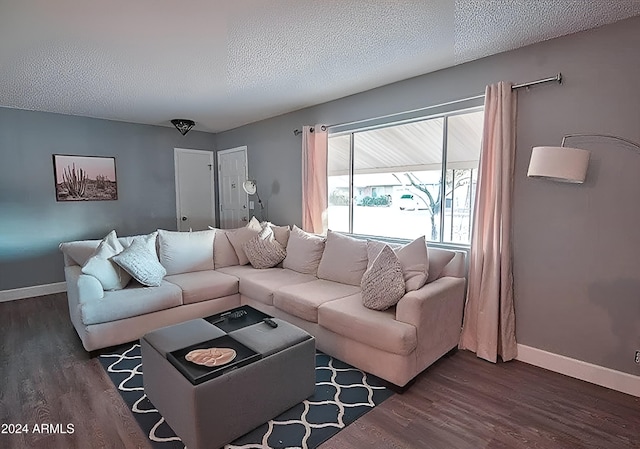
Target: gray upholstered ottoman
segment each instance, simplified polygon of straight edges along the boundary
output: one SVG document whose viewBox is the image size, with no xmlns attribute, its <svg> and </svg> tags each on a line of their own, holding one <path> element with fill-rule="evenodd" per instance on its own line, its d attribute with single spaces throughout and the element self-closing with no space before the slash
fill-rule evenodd
<svg viewBox="0 0 640 449">
<path fill-rule="evenodd" d="M 156 330 L 141 338 L 144 386 L 146 395 L 189 449 L 219 448 L 261 425 L 312 395 L 315 388 L 315 341 L 313 337 L 297 327 L 278 319 L 274 319 L 279 327 L 273 328 L 261 322 L 227 333 L 233 338 L 261 355 L 261 359 L 195 385 L 191 382 L 169 362 L 166 355 L 171 352 L 225 335 L 224 331 L 203 319 L 197 319 Z"/>
</svg>

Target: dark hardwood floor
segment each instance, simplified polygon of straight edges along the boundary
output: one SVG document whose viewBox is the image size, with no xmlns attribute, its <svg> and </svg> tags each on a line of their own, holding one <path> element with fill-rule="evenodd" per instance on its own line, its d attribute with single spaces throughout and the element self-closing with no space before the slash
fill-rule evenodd
<svg viewBox="0 0 640 449">
<path fill-rule="evenodd" d="M 395 395 L 323 444 L 320 449 L 481 448 L 640 448 L 640 399 L 518 362 L 492 364 L 478 359 L 471 353 L 459 351 L 431 366 L 403 395 Z M 0 433 L 0 448 L 65 448 L 151 448 L 150 444 L 97 360 L 88 358 L 70 322 L 65 293 L 0 303 L 0 424 L 28 424 L 30 433 L 21 435 Z M 33 425 L 51 424 L 73 425 L 75 432 L 63 434 L 32 433 Z"/>
</svg>

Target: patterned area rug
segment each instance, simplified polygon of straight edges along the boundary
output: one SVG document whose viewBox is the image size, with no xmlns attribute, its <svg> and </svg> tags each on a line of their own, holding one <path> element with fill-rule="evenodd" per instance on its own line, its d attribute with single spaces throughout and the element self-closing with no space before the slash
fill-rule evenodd
<svg viewBox="0 0 640 449">
<path fill-rule="evenodd" d="M 379 379 L 318 351 L 316 357 L 316 388 L 313 396 L 226 446 L 227 449 L 272 448 L 294 448 L 313 449 L 393 394 Z M 143 374 L 140 345 L 134 342 L 101 355 L 99 360 L 132 412 L 143 431 L 147 434 L 154 448 L 163 449 L 185 449 L 184 445 L 147 398 L 143 386 Z"/>
</svg>

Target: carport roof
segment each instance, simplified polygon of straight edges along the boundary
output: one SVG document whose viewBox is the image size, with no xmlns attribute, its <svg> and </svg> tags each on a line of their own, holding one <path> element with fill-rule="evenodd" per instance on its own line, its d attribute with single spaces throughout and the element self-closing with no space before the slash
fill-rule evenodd
<svg viewBox="0 0 640 449">
<path fill-rule="evenodd" d="M 440 170 L 442 159 L 443 133 L 443 117 L 430 119 L 354 133 L 354 174 L 364 174 L 417 171 Z M 471 113 L 449 116 L 448 121 L 447 168 L 475 168 L 479 157 L 482 133 L 483 110 Z M 328 172 L 329 176 L 348 175 L 350 144 L 349 134 L 333 136 L 329 140 L 329 149 Z"/>
</svg>

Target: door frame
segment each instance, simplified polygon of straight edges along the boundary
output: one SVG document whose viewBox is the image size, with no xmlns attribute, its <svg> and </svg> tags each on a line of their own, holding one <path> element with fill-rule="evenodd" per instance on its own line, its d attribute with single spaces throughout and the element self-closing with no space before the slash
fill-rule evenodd
<svg viewBox="0 0 640 449">
<path fill-rule="evenodd" d="M 215 191 L 213 190 L 216 186 L 215 181 L 215 177 L 213 168 L 215 163 L 213 151 L 181 148 L 174 148 L 174 172 L 175 182 L 176 204 L 176 229 L 179 230 L 180 228 L 181 213 L 180 202 L 179 181 L 178 158 L 179 153 L 204 154 L 208 154 L 211 166 L 210 173 L 210 180 L 212 204 L 212 224 L 216 224 L 216 218 Z"/>
<path fill-rule="evenodd" d="M 244 153 L 245 165 L 245 180 L 249 180 L 248 173 L 248 161 L 247 146 L 245 145 L 223 150 L 216 151 L 216 162 L 218 169 L 218 193 L 219 205 L 218 205 L 220 213 L 222 213 L 222 202 L 220 199 L 220 195 L 222 191 L 222 167 L 220 161 L 220 155 L 229 154 L 229 153 L 238 152 L 242 151 Z M 249 195 L 245 193 L 245 202 L 248 211 L 249 201 Z"/>
</svg>

